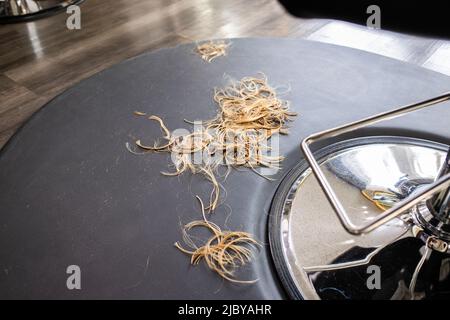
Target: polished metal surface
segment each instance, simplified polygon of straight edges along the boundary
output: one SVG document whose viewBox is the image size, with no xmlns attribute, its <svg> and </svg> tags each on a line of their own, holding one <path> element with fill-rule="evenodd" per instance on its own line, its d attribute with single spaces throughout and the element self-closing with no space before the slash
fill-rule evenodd
<svg viewBox="0 0 450 320">
<path fill-rule="evenodd" d="M 434 210 L 434 215 L 437 219 L 448 226 L 450 223 L 450 187 L 449 189 L 442 191 L 434 196 L 433 198 L 429 200 L 428 204 L 431 209 Z M 449 149 L 447 156 L 439 173 L 438 178 L 442 177 L 450 173 L 450 151 Z"/>
<path fill-rule="evenodd" d="M 350 235 L 342 226 L 333 208 L 328 201 L 311 169 L 305 163 L 294 170 L 294 180 L 290 180 L 284 194 L 282 189 L 277 195 L 283 197 L 279 212 L 271 212 L 280 217 L 276 225 L 275 248 L 277 241 L 281 243 L 281 253 L 274 252 L 281 257 L 277 268 L 293 298 L 322 299 L 416 299 L 438 294 L 448 289 L 449 281 L 448 272 L 441 268 L 448 268 L 448 256 L 436 256 L 444 251 L 431 254 L 432 245 L 440 245 L 434 236 L 425 235 L 422 229 L 414 224 L 410 213 L 393 219 L 363 236 Z M 319 159 L 320 169 L 351 221 L 360 224 L 367 224 L 378 219 L 388 207 L 418 192 L 434 181 L 446 157 L 447 146 L 440 144 L 407 138 L 380 137 L 376 138 L 360 138 L 328 147 L 315 154 Z M 370 290 L 366 285 L 368 265 L 379 265 L 383 279 L 380 290 Z M 421 274 L 421 268 L 432 268 L 425 275 L 441 273 L 440 284 L 435 283 Z M 431 257 L 424 257 L 424 251 Z M 426 286 L 433 286 L 433 291 Z"/>
<path fill-rule="evenodd" d="M 419 226 L 430 235 L 434 236 L 450 244 L 450 226 L 447 220 L 443 221 L 439 215 L 431 205 L 428 201 L 424 201 L 412 209 L 413 217 L 417 225 Z"/>
<path fill-rule="evenodd" d="M 37 15 L 43 13 L 63 9 L 71 5 L 81 2 L 80 0 L 0 0 L 0 19 L 7 18 L 22 18 L 29 17 Z"/>
<path fill-rule="evenodd" d="M 445 174 L 423 188 L 412 197 L 404 200 L 375 218 L 363 225 L 358 225 L 351 219 L 349 214 L 344 208 L 338 196 L 334 191 L 313 155 L 310 148 L 311 144 L 326 138 L 330 138 L 386 120 L 392 119 L 400 116 L 450 100 L 450 92 L 445 94 L 423 101 L 382 113 L 354 122 L 313 134 L 304 139 L 300 145 L 310 166 L 328 200 L 338 217 L 340 222 L 349 233 L 357 235 L 370 232 L 411 209 L 424 200 L 440 191 L 450 188 L 450 174 Z"/>
</svg>

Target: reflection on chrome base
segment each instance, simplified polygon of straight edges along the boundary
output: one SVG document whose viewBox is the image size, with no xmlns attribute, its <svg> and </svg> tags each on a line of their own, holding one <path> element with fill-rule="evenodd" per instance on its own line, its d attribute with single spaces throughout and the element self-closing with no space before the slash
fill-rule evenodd
<svg viewBox="0 0 450 320">
<path fill-rule="evenodd" d="M 446 231 L 443 224 L 433 220 L 435 216 L 429 212 L 425 201 L 409 212 L 392 220 L 363 236 L 351 235 L 342 226 L 308 166 L 305 162 L 295 168 L 282 184 L 272 207 L 272 216 L 271 244 L 278 271 L 286 287 L 293 298 L 319 299 L 409 299 L 438 298 L 450 292 L 450 281 L 449 272 L 443 272 L 450 267 Z M 352 220 L 359 224 L 367 224 L 396 203 L 412 196 L 425 186 L 435 181 L 446 158 L 448 146 L 422 140 L 399 137 L 372 137 L 355 139 L 329 146 L 317 152 L 321 169 Z M 367 268 L 371 265 L 380 266 L 382 283 L 380 290 L 372 290 L 366 286 Z"/>
</svg>

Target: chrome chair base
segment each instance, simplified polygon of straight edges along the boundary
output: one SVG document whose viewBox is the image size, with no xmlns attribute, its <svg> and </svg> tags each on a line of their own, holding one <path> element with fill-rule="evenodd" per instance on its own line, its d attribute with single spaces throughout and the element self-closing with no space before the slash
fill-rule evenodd
<svg viewBox="0 0 450 320">
<path fill-rule="evenodd" d="M 426 255 L 423 251 L 433 239 L 437 240 L 445 230 L 431 229 L 435 224 L 422 212 L 409 212 L 392 220 L 364 236 L 356 236 L 349 233 L 342 226 L 326 198 L 308 164 L 304 160 L 286 176 L 278 189 L 271 207 L 269 227 L 269 239 L 276 269 L 291 299 L 419 299 L 448 296 L 450 285 L 450 273 L 442 269 L 450 267 L 450 257 L 447 251 L 448 245 L 440 241 L 444 246 L 430 253 L 429 259 L 422 261 L 417 273 L 418 263 Z M 325 147 L 315 153 L 321 168 L 333 188 L 339 196 L 352 221 L 361 224 L 372 221 L 386 210 L 434 181 L 446 157 L 448 146 L 434 142 L 404 137 L 361 137 Z M 383 275 L 378 291 L 367 285 L 369 266 L 377 266 Z"/>
<path fill-rule="evenodd" d="M 71 5 L 79 4 L 85 0 L 0 0 L 0 23 L 10 23 L 26 21 L 35 19 L 45 17 L 58 12 L 66 8 Z"/>
</svg>

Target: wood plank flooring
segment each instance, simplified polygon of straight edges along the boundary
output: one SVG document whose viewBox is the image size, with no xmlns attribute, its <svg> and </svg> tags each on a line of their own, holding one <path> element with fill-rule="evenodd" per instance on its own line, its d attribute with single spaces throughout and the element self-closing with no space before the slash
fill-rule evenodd
<svg viewBox="0 0 450 320">
<path fill-rule="evenodd" d="M 323 19 L 300 19 L 288 15 L 276 0 L 113 0 L 86 0 L 81 6 L 81 30 L 68 30 L 65 23 L 68 16 L 65 12 L 48 18 L 20 24 L 0 25 L 0 149 L 24 121 L 54 96 L 81 80 L 114 64 L 143 52 L 193 41 L 215 38 L 251 37 L 287 37 L 302 38 L 348 46 L 380 54 L 419 65 L 445 74 L 450 75 L 450 41 L 420 37 L 384 31 L 370 30 L 365 27 L 343 22 Z"/>
</svg>

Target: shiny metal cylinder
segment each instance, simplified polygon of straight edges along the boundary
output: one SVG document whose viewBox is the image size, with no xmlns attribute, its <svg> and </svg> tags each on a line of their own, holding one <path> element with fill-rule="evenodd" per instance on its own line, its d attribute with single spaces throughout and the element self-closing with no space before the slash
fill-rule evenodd
<svg viewBox="0 0 450 320">
<path fill-rule="evenodd" d="M 0 22 L 5 23 L 25 21 L 51 15 L 72 5 L 79 4 L 85 0 L 0 0 Z"/>
<path fill-rule="evenodd" d="M 431 200 L 431 206 L 433 209 L 435 217 L 443 223 L 446 224 L 450 224 L 450 188 L 442 191 L 434 196 Z M 450 172 L 450 148 L 447 154 L 447 156 L 437 177 L 437 179 L 444 176 Z"/>
</svg>

